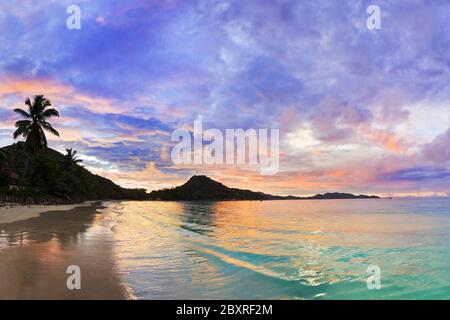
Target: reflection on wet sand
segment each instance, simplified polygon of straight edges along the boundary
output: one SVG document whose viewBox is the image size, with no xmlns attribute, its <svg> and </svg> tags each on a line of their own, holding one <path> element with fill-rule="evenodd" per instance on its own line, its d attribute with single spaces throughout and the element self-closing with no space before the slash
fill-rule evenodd
<svg viewBox="0 0 450 320">
<path fill-rule="evenodd" d="M 0 299 L 117 299 L 126 298 L 126 294 L 119 277 L 115 271 L 113 256 L 113 244 L 109 229 L 102 226 L 98 221 L 102 219 L 95 206 L 86 206 L 67 211 L 44 213 L 39 217 L 7 224 L 0 224 L 0 272 L 2 276 L 0 282 Z M 66 286 L 67 277 L 71 276 L 65 272 L 69 265 L 78 265 L 81 269 L 81 290 L 68 290 Z"/>
</svg>

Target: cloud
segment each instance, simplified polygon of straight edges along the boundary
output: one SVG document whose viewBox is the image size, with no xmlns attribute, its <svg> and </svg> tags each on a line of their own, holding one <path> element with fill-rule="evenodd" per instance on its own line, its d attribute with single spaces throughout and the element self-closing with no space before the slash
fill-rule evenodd
<svg viewBox="0 0 450 320">
<path fill-rule="evenodd" d="M 445 168 L 421 167 L 412 168 L 404 169 L 389 173 L 385 175 L 386 179 L 390 180 L 418 181 L 446 181 L 450 180 L 450 170 Z"/>
<path fill-rule="evenodd" d="M 430 143 L 424 145 L 422 153 L 424 158 L 429 161 L 439 164 L 450 163 L 450 128 L 446 132 L 438 136 Z"/>
<path fill-rule="evenodd" d="M 148 162 L 144 168 L 140 170 L 130 170 L 122 172 L 117 172 L 109 170 L 95 170 L 96 173 L 111 179 L 117 183 L 125 187 L 136 188 L 143 188 L 149 191 L 172 187 L 176 185 L 179 185 L 185 182 L 184 178 L 173 174 L 166 174 L 158 168 L 155 162 Z"/>
<path fill-rule="evenodd" d="M 149 161 L 168 176 L 185 177 L 199 168 L 169 168 L 170 133 L 174 128 L 190 126 L 200 114 L 208 128 L 279 128 L 281 136 L 282 170 L 278 176 L 263 181 L 251 171 L 227 170 L 227 179 L 233 183 L 232 173 L 259 184 L 264 189 L 285 192 L 318 191 L 322 188 L 385 190 L 385 183 L 397 182 L 399 187 L 409 191 L 422 185 L 412 179 L 386 180 L 383 173 L 432 167 L 437 170 L 448 163 L 448 130 L 448 113 L 450 73 L 448 20 L 450 8 L 445 1 L 381 2 L 382 30 L 370 31 L 365 26 L 369 1 L 327 1 L 261 0 L 170 1 L 118 0 L 78 1 L 83 17 L 81 30 L 68 30 L 65 26 L 65 1 L 42 0 L 38 2 L 20 1 L 20 9 L 15 2 L 2 2 L 0 8 L 0 60 L 0 138 L 2 143 L 12 143 L 10 136 L 16 117 L 10 111 L 12 107 L 21 106 L 25 97 L 40 93 L 47 95 L 61 112 L 62 118 L 53 120 L 63 136 L 50 142 L 60 150 L 73 145 L 90 160 L 87 164 L 98 170 L 114 170 L 130 179 L 126 185 L 133 185 L 133 173 L 141 172 Z M 427 180 L 427 188 L 445 189 L 438 174 Z M 206 168 L 204 173 L 219 174 L 217 169 Z"/>
</svg>

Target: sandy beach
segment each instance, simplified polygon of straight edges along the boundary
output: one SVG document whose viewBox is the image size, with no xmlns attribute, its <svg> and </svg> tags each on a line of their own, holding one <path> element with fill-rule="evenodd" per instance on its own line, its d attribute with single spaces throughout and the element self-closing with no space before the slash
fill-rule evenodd
<svg viewBox="0 0 450 320">
<path fill-rule="evenodd" d="M 111 231 L 101 224 L 102 217 L 95 205 L 77 205 L 75 206 L 54 206 L 2 208 L 0 212 L 0 272 L 2 276 L 0 282 L 0 299 L 127 299 L 129 296 L 116 271 L 113 252 L 113 243 L 110 236 Z M 67 279 L 70 275 L 65 272 L 70 265 L 78 265 L 81 270 L 81 290 L 68 290 L 66 283 Z"/>
<path fill-rule="evenodd" d="M 78 207 L 82 206 L 91 205 L 90 201 L 82 204 L 64 205 L 36 205 L 32 206 L 18 205 L 11 205 L 7 204 L 3 206 L 0 206 L 0 224 L 16 222 L 16 221 L 25 220 L 32 218 L 38 217 L 42 213 L 53 211 L 65 211 L 72 210 Z"/>
</svg>

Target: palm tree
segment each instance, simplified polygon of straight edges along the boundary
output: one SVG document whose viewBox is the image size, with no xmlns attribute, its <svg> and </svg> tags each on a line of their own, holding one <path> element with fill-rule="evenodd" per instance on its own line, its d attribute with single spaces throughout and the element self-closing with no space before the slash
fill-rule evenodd
<svg viewBox="0 0 450 320">
<path fill-rule="evenodd" d="M 84 161 L 80 159 L 79 159 L 77 155 L 76 157 L 77 151 L 71 148 L 66 150 L 65 160 L 68 161 L 66 162 L 72 165 L 77 165 L 82 162 Z"/>
<path fill-rule="evenodd" d="M 71 148 L 70 149 L 66 149 L 66 153 L 60 162 L 61 169 L 69 171 L 72 171 L 78 168 L 79 164 L 84 161 L 80 159 L 79 159 L 77 155 L 77 151 L 76 151 Z"/>
<path fill-rule="evenodd" d="M 51 102 L 42 95 L 34 95 L 33 103 L 28 97 L 25 101 L 25 105 L 28 106 L 28 112 L 19 108 L 13 110 L 25 119 L 17 121 L 15 125 L 17 129 L 14 133 L 14 139 L 16 139 L 20 136 L 23 136 L 26 140 L 27 146 L 33 151 L 39 150 L 47 147 L 47 139 L 44 130 L 49 132 L 59 137 L 59 134 L 46 119 L 48 119 L 54 116 L 59 117 L 59 112 L 55 109 L 51 108 Z"/>
</svg>

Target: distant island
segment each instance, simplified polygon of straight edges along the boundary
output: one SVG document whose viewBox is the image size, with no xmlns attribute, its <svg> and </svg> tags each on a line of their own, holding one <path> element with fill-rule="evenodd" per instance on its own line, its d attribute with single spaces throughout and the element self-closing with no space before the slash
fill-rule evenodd
<svg viewBox="0 0 450 320">
<path fill-rule="evenodd" d="M 194 175 L 184 184 L 175 188 L 153 191 L 148 195 L 149 200 L 178 201 L 185 201 L 208 200 L 214 201 L 227 200 L 311 200 L 334 199 L 378 199 L 378 196 L 356 195 L 345 193 L 332 193 L 320 194 L 309 197 L 285 196 L 280 196 L 272 195 L 261 192 L 256 192 L 248 190 L 234 188 L 230 188 L 221 183 L 214 180 L 204 175 Z"/>
</svg>

